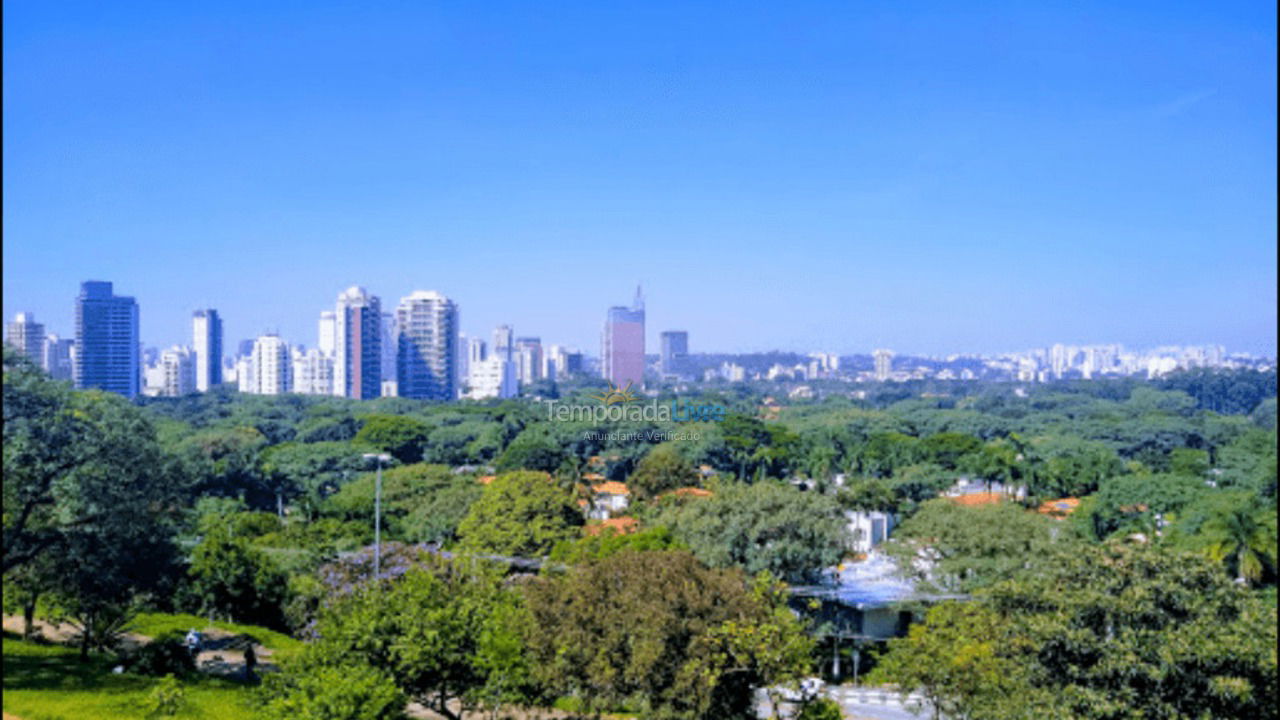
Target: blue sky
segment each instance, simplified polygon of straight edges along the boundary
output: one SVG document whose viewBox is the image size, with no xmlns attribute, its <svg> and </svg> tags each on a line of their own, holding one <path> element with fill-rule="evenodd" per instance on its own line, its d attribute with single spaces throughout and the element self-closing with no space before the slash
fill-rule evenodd
<svg viewBox="0 0 1280 720">
<path fill-rule="evenodd" d="M 995 352 L 1065 342 L 1202 343 L 1275 356 L 1276 343 L 1276 19 L 1274 3 L 800 3 L 146 3 L 112 4 L 6 0 L 4 30 L 4 313 L 31 310 L 54 331 L 70 334 L 79 281 L 105 278 L 139 299 L 146 345 L 188 342 L 191 309 L 214 306 L 226 317 L 227 345 L 269 329 L 311 346 L 317 317 L 347 285 L 364 284 L 391 306 L 414 289 L 436 289 L 458 300 L 466 332 L 486 334 L 496 323 L 595 353 L 606 306 L 628 302 L 638 281 L 645 283 L 651 346 L 662 329 L 687 329 L 693 352 L 780 349 L 861 352 L 883 346 L 910 353 Z"/>
</svg>

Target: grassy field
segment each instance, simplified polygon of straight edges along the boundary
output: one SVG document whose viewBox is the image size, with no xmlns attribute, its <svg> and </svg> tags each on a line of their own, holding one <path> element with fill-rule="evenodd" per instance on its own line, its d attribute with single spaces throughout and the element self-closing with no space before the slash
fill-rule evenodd
<svg viewBox="0 0 1280 720">
<path fill-rule="evenodd" d="M 55 645 L 46 645 L 23 641 L 7 633 L 3 639 L 3 709 L 7 716 L 28 720 L 131 720 L 146 718 L 147 697 L 160 679 L 129 674 L 112 675 L 113 661 L 108 657 L 94 656 L 86 663 L 80 663 L 76 649 Z M 182 711 L 172 717 L 186 720 L 246 720 L 253 716 L 252 692 L 238 682 L 200 675 L 181 681 L 186 697 Z"/>
<path fill-rule="evenodd" d="M 129 630 L 153 639 L 163 633 L 173 631 L 185 634 L 191 627 L 206 633 L 211 627 L 234 634 L 247 634 L 253 636 L 262 645 L 272 650 L 274 659 L 288 658 L 302 647 L 302 642 L 284 634 L 257 626 L 218 621 L 210 623 L 207 618 L 187 614 L 141 613 L 130 624 Z"/>
</svg>

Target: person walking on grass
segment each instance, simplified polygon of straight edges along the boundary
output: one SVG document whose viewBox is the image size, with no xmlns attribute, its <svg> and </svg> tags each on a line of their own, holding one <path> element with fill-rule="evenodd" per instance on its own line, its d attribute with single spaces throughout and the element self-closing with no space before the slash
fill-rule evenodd
<svg viewBox="0 0 1280 720">
<path fill-rule="evenodd" d="M 244 652 L 244 663 L 246 679 L 251 680 L 254 678 L 254 669 L 257 663 L 257 657 L 252 643 L 248 643 Z"/>
</svg>

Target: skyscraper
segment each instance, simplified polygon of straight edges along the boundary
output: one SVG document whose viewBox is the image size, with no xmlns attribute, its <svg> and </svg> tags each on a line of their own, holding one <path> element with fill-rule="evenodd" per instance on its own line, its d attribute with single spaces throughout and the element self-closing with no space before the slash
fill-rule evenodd
<svg viewBox="0 0 1280 720">
<path fill-rule="evenodd" d="M 213 387 L 222 383 L 222 321 L 217 311 L 213 309 L 203 309 L 194 311 L 192 320 L 195 381 L 197 391 L 206 392 Z"/>
<path fill-rule="evenodd" d="M 878 349 L 873 352 L 874 362 L 874 375 L 876 380 L 881 381 L 885 381 L 889 379 L 892 373 L 892 359 L 894 355 L 892 351 L 885 349 Z"/>
<path fill-rule="evenodd" d="M 44 359 L 45 329 L 43 325 L 36 322 L 34 314 L 27 312 L 20 312 L 15 315 L 14 320 L 6 325 L 5 342 L 27 356 L 33 363 L 43 366 Z"/>
<path fill-rule="evenodd" d="M 332 356 L 336 355 L 337 344 L 336 339 L 336 313 L 333 311 L 321 311 L 318 326 L 318 347 L 321 352 L 326 355 Z"/>
<path fill-rule="evenodd" d="M 457 394 L 459 380 L 457 363 L 458 353 L 458 310 L 456 304 L 440 293 L 433 291 L 416 291 L 402 299 L 396 311 L 396 320 L 398 329 L 397 378 L 399 396 L 424 399 L 453 400 Z"/>
<path fill-rule="evenodd" d="M 632 307 L 614 306 L 609 309 L 602 337 L 601 375 L 615 386 L 642 386 L 645 364 L 645 314 L 641 290 L 638 286 Z"/>
<path fill-rule="evenodd" d="M 72 359 L 73 340 L 69 338 L 64 339 L 53 333 L 46 335 L 43 355 L 42 366 L 51 377 L 56 380 L 71 380 L 73 376 Z"/>
<path fill-rule="evenodd" d="M 139 335 L 139 310 L 134 298 L 114 295 L 112 282 L 87 281 L 81 284 L 81 291 L 76 303 L 75 321 L 76 349 L 73 373 L 76 387 L 81 389 L 96 388 L 134 398 L 140 393 L 141 373 Z"/>
<path fill-rule="evenodd" d="M 660 334 L 660 371 L 663 376 L 680 376 L 687 372 L 688 336 L 687 331 L 666 331 Z"/>
<path fill-rule="evenodd" d="M 334 373 L 335 395 L 364 399 L 377 398 L 381 393 L 381 341 L 383 329 L 379 297 L 369 294 L 363 287 L 353 286 L 339 295 L 335 311 L 335 336 L 336 348 Z"/>
<path fill-rule="evenodd" d="M 513 329 L 508 325 L 499 325 L 494 330 L 492 336 L 492 342 L 491 355 L 498 356 L 505 360 L 513 360 Z"/>
<path fill-rule="evenodd" d="M 383 384 L 382 396 L 398 396 L 398 390 L 389 392 L 388 381 L 394 382 L 398 380 L 397 366 L 398 362 L 398 339 L 399 327 L 396 314 L 391 312 L 381 312 L 381 366 L 380 371 Z"/>
<path fill-rule="evenodd" d="M 536 382 L 543 378 L 543 351 L 540 338 L 536 337 L 522 337 L 515 340 L 514 360 L 516 364 L 517 379 L 524 384 Z"/>
</svg>

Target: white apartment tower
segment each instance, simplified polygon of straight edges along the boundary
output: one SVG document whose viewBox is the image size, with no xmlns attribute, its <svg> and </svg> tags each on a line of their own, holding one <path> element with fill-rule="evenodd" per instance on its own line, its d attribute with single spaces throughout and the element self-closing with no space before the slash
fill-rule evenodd
<svg viewBox="0 0 1280 720">
<path fill-rule="evenodd" d="M 416 291 L 402 299 L 396 311 L 396 324 L 398 332 L 397 363 L 397 390 L 401 397 L 441 400 L 451 400 L 457 397 L 459 382 L 458 358 L 459 354 L 458 307 L 453 301 L 436 291 Z"/>
</svg>

